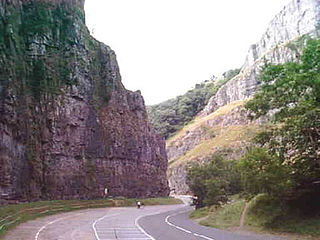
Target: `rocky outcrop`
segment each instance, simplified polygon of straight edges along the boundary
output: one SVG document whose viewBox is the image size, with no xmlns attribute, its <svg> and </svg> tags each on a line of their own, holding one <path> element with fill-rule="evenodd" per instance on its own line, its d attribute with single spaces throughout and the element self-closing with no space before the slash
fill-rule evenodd
<svg viewBox="0 0 320 240">
<path fill-rule="evenodd" d="M 206 118 L 197 120 L 200 121 L 193 128 L 192 124 L 180 137 L 173 138 L 167 142 L 167 148 L 166 146 L 167 154 L 169 159 L 174 159 L 179 158 L 198 145 L 202 140 L 206 140 L 216 136 L 218 131 L 214 131 L 213 128 L 222 128 L 230 126 L 241 126 L 250 124 L 251 122 L 248 118 L 248 111 L 242 107 L 241 101 L 234 106 L 230 107 L 230 111 L 223 114 L 217 114 L 213 113 Z M 255 122 L 257 123 L 262 121 L 260 120 Z"/>
<path fill-rule="evenodd" d="M 242 141 L 247 137 L 244 135 L 239 138 L 231 138 L 228 131 L 234 131 L 234 135 L 239 128 L 228 128 L 228 126 L 237 126 L 244 129 L 256 125 L 258 129 L 260 124 L 266 121 L 268 117 L 253 123 L 248 120 L 246 111 L 240 106 L 231 109 L 224 114 L 218 112 L 240 100 L 245 100 L 254 95 L 260 83 L 258 75 L 266 61 L 274 64 L 283 63 L 291 61 L 299 61 L 300 55 L 306 40 L 312 37 L 317 39 L 320 35 L 320 4 L 319 0 L 293 0 L 290 4 L 285 7 L 270 23 L 266 31 L 259 42 L 250 47 L 246 60 L 239 74 L 222 86 L 215 95 L 211 97 L 207 105 L 198 115 L 196 121 L 201 122 L 207 129 L 200 125 L 196 127 L 184 127 L 189 131 L 181 131 L 173 138 L 168 141 L 167 148 L 170 163 L 168 172 L 170 188 L 175 190 L 176 193 L 182 194 L 190 192 L 186 183 L 186 177 L 188 162 L 193 161 L 204 161 L 209 158 L 212 153 L 222 151 L 219 138 L 223 137 L 228 143 L 228 149 L 230 152 L 225 155 L 228 158 L 238 158 L 246 151 L 249 141 Z M 220 136 L 215 134 L 214 138 L 210 140 L 210 130 L 215 133 L 220 132 L 216 129 L 221 129 Z"/>
<path fill-rule="evenodd" d="M 284 7 L 282 11 L 278 14 L 275 17 L 270 23 L 266 31 L 258 43 L 250 47 L 243 69 L 254 65 L 256 61 L 267 55 L 271 56 L 270 52 L 274 51 L 278 47 L 282 45 L 286 45 L 296 39 L 306 34 L 316 37 L 319 33 L 320 21 L 320 2 L 317 0 L 292 0 L 291 3 Z M 282 63 L 288 61 L 291 57 L 286 53 L 281 56 L 281 52 L 277 50 L 277 54 L 274 54 L 271 60 Z"/>
<path fill-rule="evenodd" d="M 169 184 L 172 196 L 173 195 L 186 195 L 184 194 L 192 195 L 192 193 L 187 183 L 186 184 L 187 172 L 187 168 L 188 168 L 187 164 L 180 164 L 172 168 L 170 168 L 168 175 Z"/>
<path fill-rule="evenodd" d="M 115 54 L 109 47 L 97 41 L 90 36 L 84 21 L 83 0 L 58 0 L 54 1 L 40 0 L 0 0 L 0 161 L 0 195 L 2 203 L 13 201 L 52 199 L 98 198 L 103 196 L 105 187 L 109 189 L 109 195 L 116 196 L 139 197 L 164 196 L 168 195 L 168 186 L 166 177 L 167 159 L 164 140 L 150 128 L 143 99 L 139 92 L 130 92 L 123 87 Z"/>
<path fill-rule="evenodd" d="M 216 110 L 220 107 L 237 100 L 243 100 L 252 96 L 256 91 L 259 84 L 258 75 L 265 62 L 269 62 L 274 64 L 283 63 L 290 61 L 298 61 L 304 44 L 304 40 L 310 37 L 314 37 L 318 38 L 320 35 L 320 2 L 317 0 L 293 0 L 289 5 L 285 6 L 283 10 L 271 21 L 267 29 L 258 43 L 251 46 L 248 52 L 245 62 L 239 75 L 238 75 L 221 87 L 217 93 L 211 99 L 200 115 L 205 116 Z"/>
<path fill-rule="evenodd" d="M 250 145 L 251 138 L 266 120 L 264 117 L 253 122 L 248 119 L 248 112 L 243 106 L 243 102 L 240 101 L 223 107 L 206 117 L 195 119 L 194 123 L 187 126 L 184 132 L 181 132 L 167 142 L 167 151 L 169 159 L 168 179 L 170 188 L 177 194 L 190 194 L 189 188 L 186 182 L 187 170 L 189 165 L 196 161 L 201 163 L 209 160 L 213 154 L 221 154 L 227 159 L 235 159 L 239 158 L 246 152 L 246 148 Z"/>
</svg>

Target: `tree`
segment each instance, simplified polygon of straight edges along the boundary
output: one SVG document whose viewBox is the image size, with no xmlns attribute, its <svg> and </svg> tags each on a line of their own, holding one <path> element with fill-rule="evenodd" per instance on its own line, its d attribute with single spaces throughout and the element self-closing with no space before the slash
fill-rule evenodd
<svg viewBox="0 0 320 240">
<path fill-rule="evenodd" d="M 289 169 L 283 165 L 281 159 L 268 153 L 266 149 L 262 148 L 253 148 L 248 151 L 240 160 L 238 164 L 241 172 L 241 177 L 243 188 L 247 194 L 251 195 L 255 195 L 261 193 L 267 193 L 275 196 L 279 196 L 284 194 L 289 189 L 291 189 L 292 181 L 288 178 L 289 174 Z"/>
<path fill-rule="evenodd" d="M 213 205 L 219 205 L 228 201 L 228 195 L 233 194 L 240 192 L 240 183 L 239 174 L 237 171 L 236 166 L 234 161 L 227 161 L 222 157 L 218 155 L 213 155 L 210 161 L 203 164 L 195 163 L 189 167 L 187 175 L 187 183 L 192 191 L 198 198 L 198 207 L 208 206 Z"/>
<path fill-rule="evenodd" d="M 303 52 L 300 63 L 290 63 L 275 65 L 267 64 L 261 74 L 262 85 L 260 90 L 255 97 L 245 105 L 251 112 L 251 118 L 257 118 L 274 111 L 273 120 L 274 128 L 259 135 L 257 139 L 261 145 L 267 147 L 270 154 L 278 159 L 278 166 L 285 166 L 287 170 L 286 179 L 293 182 L 289 195 L 294 201 L 311 200 L 307 205 L 312 205 L 320 200 L 320 40 L 309 40 Z M 307 196 L 314 196 L 312 200 Z"/>
</svg>

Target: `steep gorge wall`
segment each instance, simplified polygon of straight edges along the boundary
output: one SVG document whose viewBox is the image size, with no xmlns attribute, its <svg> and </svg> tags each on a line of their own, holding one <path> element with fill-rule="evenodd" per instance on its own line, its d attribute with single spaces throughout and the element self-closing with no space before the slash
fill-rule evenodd
<svg viewBox="0 0 320 240">
<path fill-rule="evenodd" d="M 166 177 L 167 159 L 164 140 L 150 128 L 143 99 L 140 93 L 126 90 L 122 84 L 115 53 L 107 46 L 97 41 L 91 37 L 85 25 L 83 5 L 84 0 L 0 0 L 0 168 L 0 199 L 2 203 L 13 201 L 53 199 L 94 198 L 102 197 L 105 187 L 109 189 L 109 195 L 134 197 L 163 196 L 168 195 L 168 186 Z"/>
</svg>

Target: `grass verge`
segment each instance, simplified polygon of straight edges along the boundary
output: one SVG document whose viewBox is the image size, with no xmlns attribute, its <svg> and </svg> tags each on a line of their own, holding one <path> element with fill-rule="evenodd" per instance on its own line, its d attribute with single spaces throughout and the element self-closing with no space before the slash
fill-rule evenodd
<svg viewBox="0 0 320 240">
<path fill-rule="evenodd" d="M 290 240 L 320 240 L 320 216 L 310 217 L 302 216 L 291 211 L 290 211 L 288 207 L 281 207 L 280 202 L 266 195 L 262 194 L 253 198 L 249 204 L 245 218 L 245 226 L 244 230 L 260 233 L 264 233 L 282 235 L 289 237 Z M 222 207 L 207 207 L 196 210 L 190 214 L 190 218 L 198 222 L 202 225 L 223 229 L 235 229 L 235 227 L 239 227 L 241 215 L 245 206 L 245 200 L 235 197 L 233 203 L 225 205 Z"/>
<path fill-rule="evenodd" d="M 239 200 L 230 204 L 227 204 L 221 207 L 215 208 L 217 207 L 208 207 L 197 210 L 191 213 L 190 218 L 194 219 L 200 223 L 201 225 L 208 226 L 221 229 L 228 229 L 236 227 L 239 227 L 240 220 L 241 214 L 244 208 L 245 204 L 245 200 Z"/>
<path fill-rule="evenodd" d="M 45 201 L 28 203 L 24 203 L 4 206 L 0 207 L 0 238 L 9 230 L 24 222 L 45 216 L 52 215 L 59 213 L 91 208 L 118 207 L 131 206 L 135 206 L 137 199 L 101 199 L 97 200 L 67 200 Z M 148 199 L 138 199 L 146 205 L 165 205 L 178 204 L 182 202 L 177 199 L 171 198 L 152 198 Z"/>
<path fill-rule="evenodd" d="M 320 215 L 316 216 L 310 217 L 300 215 L 287 208 L 281 206 L 279 201 L 273 199 L 266 195 L 261 194 L 254 198 L 250 203 L 247 214 L 245 226 L 250 230 L 261 232 L 267 232 L 286 233 L 303 235 L 312 237 L 312 239 L 320 239 Z"/>
</svg>

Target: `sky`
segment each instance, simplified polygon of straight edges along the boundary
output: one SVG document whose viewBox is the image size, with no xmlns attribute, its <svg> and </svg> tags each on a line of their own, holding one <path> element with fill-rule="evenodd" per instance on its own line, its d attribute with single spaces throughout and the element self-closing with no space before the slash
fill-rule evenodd
<svg viewBox="0 0 320 240">
<path fill-rule="evenodd" d="M 196 84 L 209 79 L 213 75 L 218 76 L 229 69 L 240 68 L 243 64 L 250 45 L 258 41 L 275 15 L 283 9 L 291 0 L 163 0 L 87 0 L 85 4 L 86 16 L 86 23 L 91 33 L 95 38 L 111 47 L 116 53 L 123 84 L 128 89 L 133 91 L 140 90 L 145 100 L 146 105 L 153 105 L 185 93 Z"/>
</svg>

